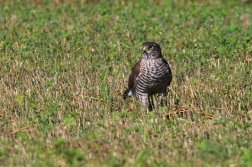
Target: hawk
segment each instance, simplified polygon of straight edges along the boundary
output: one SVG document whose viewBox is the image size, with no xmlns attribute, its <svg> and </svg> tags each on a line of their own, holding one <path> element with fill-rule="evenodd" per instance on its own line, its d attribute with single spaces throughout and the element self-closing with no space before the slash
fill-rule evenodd
<svg viewBox="0 0 252 167">
<path fill-rule="evenodd" d="M 142 44 L 142 58 L 135 64 L 129 77 L 128 84 L 128 88 L 124 91 L 123 98 L 124 100 L 128 96 L 134 96 L 141 101 L 142 106 L 148 110 L 152 110 L 153 104 L 151 102 L 151 98 L 153 98 L 153 95 L 158 94 L 160 101 L 161 105 L 163 105 L 163 98 L 166 94 L 167 87 L 169 86 L 172 80 L 172 73 L 168 63 L 165 59 L 163 59 L 160 46 L 154 42 L 146 42 Z"/>
</svg>

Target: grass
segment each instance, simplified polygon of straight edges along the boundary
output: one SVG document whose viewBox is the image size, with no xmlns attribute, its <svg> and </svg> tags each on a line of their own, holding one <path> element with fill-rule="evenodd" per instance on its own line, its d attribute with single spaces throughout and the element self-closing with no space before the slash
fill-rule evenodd
<svg viewBox="0 0 252 167">
<path fill-rule="evenodd" d="M 0 80 L 0 166 L 161 166 L 252 166 L 252 149 L 251 145 L 252 123 L 252 57 L 252 20 L 251 1 L 246 0 L 234 1 L 201 0 L 191 1 L 174 0 L 168 1 L 92 1 L 24 0 L 12 1 L 0 0 Z M 165 58 L 170 63 L 174 76 L 167 99 L 167 106 L 156 109 L 148 114 L 141 108 L 137 100 L 131 98 L 123 102 L 121 97 L 133 65 L 141 56 L 140 45 L 147 40 L 155 41 L 160 44 Z"/>
</svg>

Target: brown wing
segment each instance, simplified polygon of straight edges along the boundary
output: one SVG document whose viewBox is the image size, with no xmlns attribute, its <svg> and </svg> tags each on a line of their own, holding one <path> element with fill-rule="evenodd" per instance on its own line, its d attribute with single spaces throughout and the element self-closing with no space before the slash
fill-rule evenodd
<svg viewBox="0 0 252 167">
<path fill-rule="evenodd" d="M 169 86 L 172 80 L 172 73 L 170 67 L 168 63 L 164 58 L 163 61 L 166 65 L 168 70 L 169 70 L 170 74 L 169 84 Z"/>
<path fill-rule="evenodd" d="M 130 76 L 129 77 L 128 84 L 128 88 L 124 91 L 123 95 L 123 99 L 127 99 L 125 98 L 127 97 L 130 90 L 132 90 L 134 93 L 134 82 L 135 78 L 139 75 L 140 69 L 140 64 L 141 60 L 139 60 L 134 66 L 132 70 L 132 72 Z"/>
</svg>

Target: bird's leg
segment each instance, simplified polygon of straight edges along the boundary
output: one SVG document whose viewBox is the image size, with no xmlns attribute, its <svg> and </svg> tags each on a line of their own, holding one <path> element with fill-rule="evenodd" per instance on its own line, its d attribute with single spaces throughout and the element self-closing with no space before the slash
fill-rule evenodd
<svg viewBox="0 0 252 167">
<path fill-rule="evenodd" d="M 152 111 L 153 107 L 154 107 L 154 103 L 153 96 L 148 96 L 148 110 L 151 111 Z"/>
<path fill-rule="evenodd" d="M 160 104 L 161 107 L 165 106 L 164 105 L 164 93 L 158 93 Z"/>
<path fill-rule="evenodd" d="M 138 98 L 140 99 L 140 100 L 143 107 L 149 109 L 149 103 L 148 94 L 146 93 Z"/>
</svg>

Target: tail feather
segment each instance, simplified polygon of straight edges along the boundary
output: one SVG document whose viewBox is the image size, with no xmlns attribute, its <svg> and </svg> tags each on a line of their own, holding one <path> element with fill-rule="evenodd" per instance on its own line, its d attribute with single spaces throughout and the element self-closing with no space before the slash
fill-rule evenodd
<svg viewBox="0 0 252 167">
<path fill-rule="evenodd" d="M 127 89 L 126 89 L 123 94 L 122 97 L 123 95 L 123 100 L 125 100 L 127 98 L 129 90 Z"/>
<path fill-rule="evenodd" d="M 124 100 L 129 96 L 133 96 L 132 90 L 130 89 L 126 89 L 123 94 L 123 98 Z"/>
</svg>

